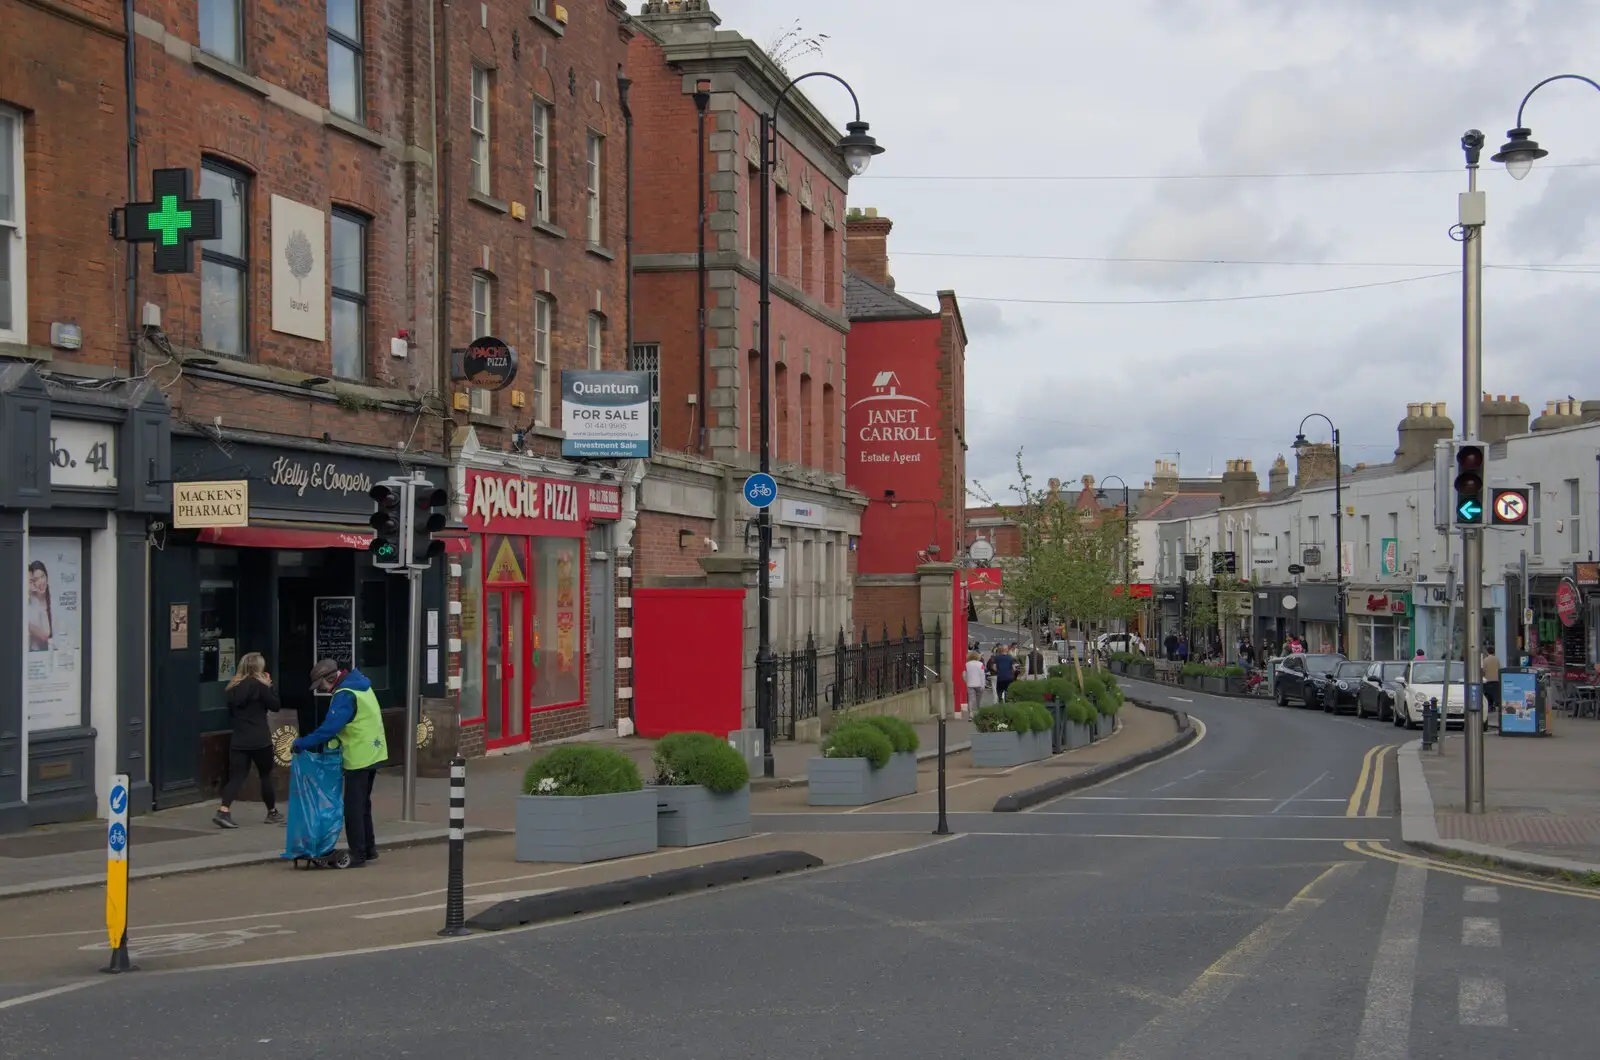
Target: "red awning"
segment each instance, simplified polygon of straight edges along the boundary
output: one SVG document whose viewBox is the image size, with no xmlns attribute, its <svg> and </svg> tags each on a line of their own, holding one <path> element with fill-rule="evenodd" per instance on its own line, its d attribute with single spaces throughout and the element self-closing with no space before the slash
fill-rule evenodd
<svg viewBox="0 0 1600 1060">
<path fill-rule="evenodd" d="M 238 547 L 288 549 L 366 549 L 372 540 L 372 532 L 363 530 L 323 530 L 255 525 L 244 527 L 205 528 L 199 531 L 198 541 L 202 543 Z"/>
</svg>

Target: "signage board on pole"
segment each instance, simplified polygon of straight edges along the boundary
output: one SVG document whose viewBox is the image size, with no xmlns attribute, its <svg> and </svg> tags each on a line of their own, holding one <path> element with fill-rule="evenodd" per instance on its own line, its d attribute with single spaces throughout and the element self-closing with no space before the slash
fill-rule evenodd
<svg viewBox="0 0 1600 1060">
<path fill-rule="evenodd" d="M 106 971 L 114 973 L 133 969 L 128 960 L 127 935 L 128 891 L 129 803 L 130 777 L 119 773 L 111 778 L 107 802 L 107 863 L 106 922 L 111 958 Z"/>
</svg>

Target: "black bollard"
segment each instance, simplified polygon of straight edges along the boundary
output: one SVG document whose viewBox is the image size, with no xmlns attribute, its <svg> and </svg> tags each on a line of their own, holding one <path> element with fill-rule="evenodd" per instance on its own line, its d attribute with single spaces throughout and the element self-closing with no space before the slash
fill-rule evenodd
<svg viewBox="0 0 1600 1060">
<path fill-rule="evenodd" d="M 463 936 L 471 933 L 464 927 L 464 851 L 465 791 L 466 764 L 464 759 L 456 758 L 451 761 L 448 851 L 448 875 L 445 926 L 438 934 L 442 936 Z"/>
<path fill-rule="evenodd" d="M 933 835 L 951 835 L 947 817 L 946 772 L 947 738 L 947 726 L 945 716 L 941 713 L 938 722 L 937 736 L 938 744 L 937 750 L 938 816 L 937 825 Z"/>
<path fill-rule="evenodd" d="M 1423 708 L 1423 725 L 1422 750 L 1431 750 L 1439 741 L 1439 712 L 1437 700 L 1432 698 Z"/>
</svg>

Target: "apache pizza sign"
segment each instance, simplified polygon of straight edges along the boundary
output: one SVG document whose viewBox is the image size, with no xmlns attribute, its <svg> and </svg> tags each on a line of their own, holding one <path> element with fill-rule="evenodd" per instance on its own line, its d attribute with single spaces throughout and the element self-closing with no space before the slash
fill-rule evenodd
<svg viewBox="0 0 1600 1060">
<path fill-rule="evenodd" d="M 894 371 L 881 371 L 875 376 L 869 394 L 850 405 L 850 426 L 858 446 L 858 460 L 864 463 L 898 465 L 923 462 L 924 454 L 931 444 L 938 441 L 939 433 L 934 423 L 935 412 L 929 402 L 918 396 L 902 392 L 899 378 Z"/>
<path fill-rule="evenodd" d="M 618 486 L 525 477 L 469 469 L 466 478 L 466 526 L 473 531 L 541 536 L 577 536 L 592 522 L 620 519 L 620 491 Z"/>
</svg>

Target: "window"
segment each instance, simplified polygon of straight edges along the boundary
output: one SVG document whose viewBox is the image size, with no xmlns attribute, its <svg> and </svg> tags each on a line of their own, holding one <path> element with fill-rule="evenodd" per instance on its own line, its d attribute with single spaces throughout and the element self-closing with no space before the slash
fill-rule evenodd
<svg viewBox="0 0 1600 1060">
<path fill-rule="evenodd" d="M 221 200 L 218 239 L 201 242 L 201 335 L 203 347 L 209 351 L 233 357 L 243 357 L 247 354 L 248 331 L 248 195 L 249 179 L 243 172 L 207 158 L 202 165 L 199 197 Z"/>
<path fill-rule="evenodd" d="M 93 660 L 86 650 L 91 616 L 87 610 L 94 598 L 84 562 L 86 549 L 82 537 L 29 535 L 26 539 L 26 601 L 24 605 L 27 651 L 24 720 L 27 732 L 78 727 L 87 724 L 89 683 L 84 662 Z"/>
<path fill-rule="evenodd" d="M 780 188 L 775 192 L 775 207 L 772 220 L 772 269 L 774 274 L 780 276 L 788 275 L 792 248 L 789 229 L 790 207 L 791 196 Z"/>
<path fill-rule="evenodd" d="M 839 262 L 838 233 L 836 227 L 825 227 L 823 235 L 823 300 L 826 305 L 836 306 L 842 303 L 842 288 L 839 275 Z"/>
<path fill-rule="evenodd" d="M 630 358 L 629 370 L 649 373 L 651 394 L 650 417 L 650 440 L 652 453 L 659 449 L 661 428 L 660 417 L 660 346 L 656 343 L 634 345 Z"/>
<path fill-rule="evenodd" d="M 553 301 L 548 294 L 536 294 L 534 301 L 533 383 L 534 389 L 533 400 L 535 423 L 542 426 L 550 426 L 550 347 L 553 312 Z"/>
<path fill-rule="evenodd" d="M 534 708 L 582 702 L 580 675 L 583 651 L 578 641 L 583 625 L 584 602 L 581 581 L 585 552 L 583 539 L 539 537 L 532 539 L 535 565 L 534 642 L 540 649 L 534 665 L 532 704 Z"/>
<path fill-rule="evenodd" d="M 23 123 L 21 113 L 0 107 L 0 339 L 22 343 L 27 339 L 26 261 L 26 234 L 24 214 Z"/>
<path fill-rule="evenodd" d="M 1532 528 L 1532 555 L 1536 557 L 1541 556 L 1543 551 L 1542 502 L 1542 496 L 1540 483 L 1529 483 L 1530 508 L 1529 521 Z"/>
<path fill-rule="evenodd" d="M 1364 571 L 1370 572 L 1372 568 L 1372 560 L 1370 515 L 1363 514 L 1360 518 L 1363 553 L 1362 567 Z"/>
<path fill-rule="evenodd" d="M 243 0 L 199 0 L 199 37 L 201 50 L 235 65 L 242 65 L 243 58 L 242 35 L 242 14 Z"/>
<path fill-rule="evenodd" d="M 1580 479 L 1568 479 L 1566 485 L 1569 501 L 1569 518 L 1565 527 L 1567 545 L 1566 554 L 1577 555 L 1582 552 L 1582 540 L 1580 531 L 1581 501 Z"/>
<path fill-rule="evenodd" d="M 1310 516 L 1307 521 L 1308 527 L 1305 544 L 1310 547 L 1315 547 L 1320 545 L 1321 541 L 1319 534 L 1319 517 L 1315 516 Z"/>
<path fill-rule="evenodd" d="M 759 223 L 758 214 L 760 198 L 760 175 L 758 169 L 752 168 L 747 173 L 746 216 L 744 247 L 744 257 L 754 259 L 757 227 Z"/>
<path fill-rule="evenodd" d="M 800 219 L 800 245 L 801 261 L 800 280 L 803 293 L 816 297 L 815 236 L 817 221 L 815 213 L 802 204 Z"/>
<path fill-rule="evenodd" d="M 475 272 L 472 277 L 472 330 L 474 339 L 492 335 L 493 279 L 485 273 Z M 472 388 L 470 392 L 470 412 L 477 415 L 492 415 L 492 392 L 484 389 Z"/>
<path fill-rule="evenodd" d="M 533 106 L 532 130 L 533 134 L 532 154 L 534 170 L 533 200 L 535 220 L 546 222 L 551 221 L 549 174 L 549 146 L 551 123 L 551 105 L 536 100 Z"/>
<path fill-rule="evenodd" d="M 474 66 L 471 77 L 470 166 L 470 186 L 472 190 L 487 195 L 490 189 L 490 72 L 486 69 Z"/>
<path fill-rule="evenodd" d="M 365 261 L 367 221 L 360 216 L 346 211 L 334 210 L 331 221 L 331 351 L 332 371 L 335 377 L 356 380 L 364 378 L 366 347 L 365 333 L 366 315 Z"/>
<path fill-rule="evenodd" d="M 600 314 L 591 312 L 588 316 L 587 329 L 587 365 L 590 370 L 599 371 L 602 366 L 604 321 Z"/>
<path fill-rule="evenodd" d="M 327 0 L 328 64 L 327 68 L 329 109 L 339 115 L 359 122 L 364 119 L 363 56 L 360 0 Z"/>
<path fill-rule="evenodd" d="M 586 191 L 587 201 L 587 239 L 590 244 L 602 246 L 602 206 L 601 193 L 603 137 L 591 132 L 587 139 Z"/>
</svg>

